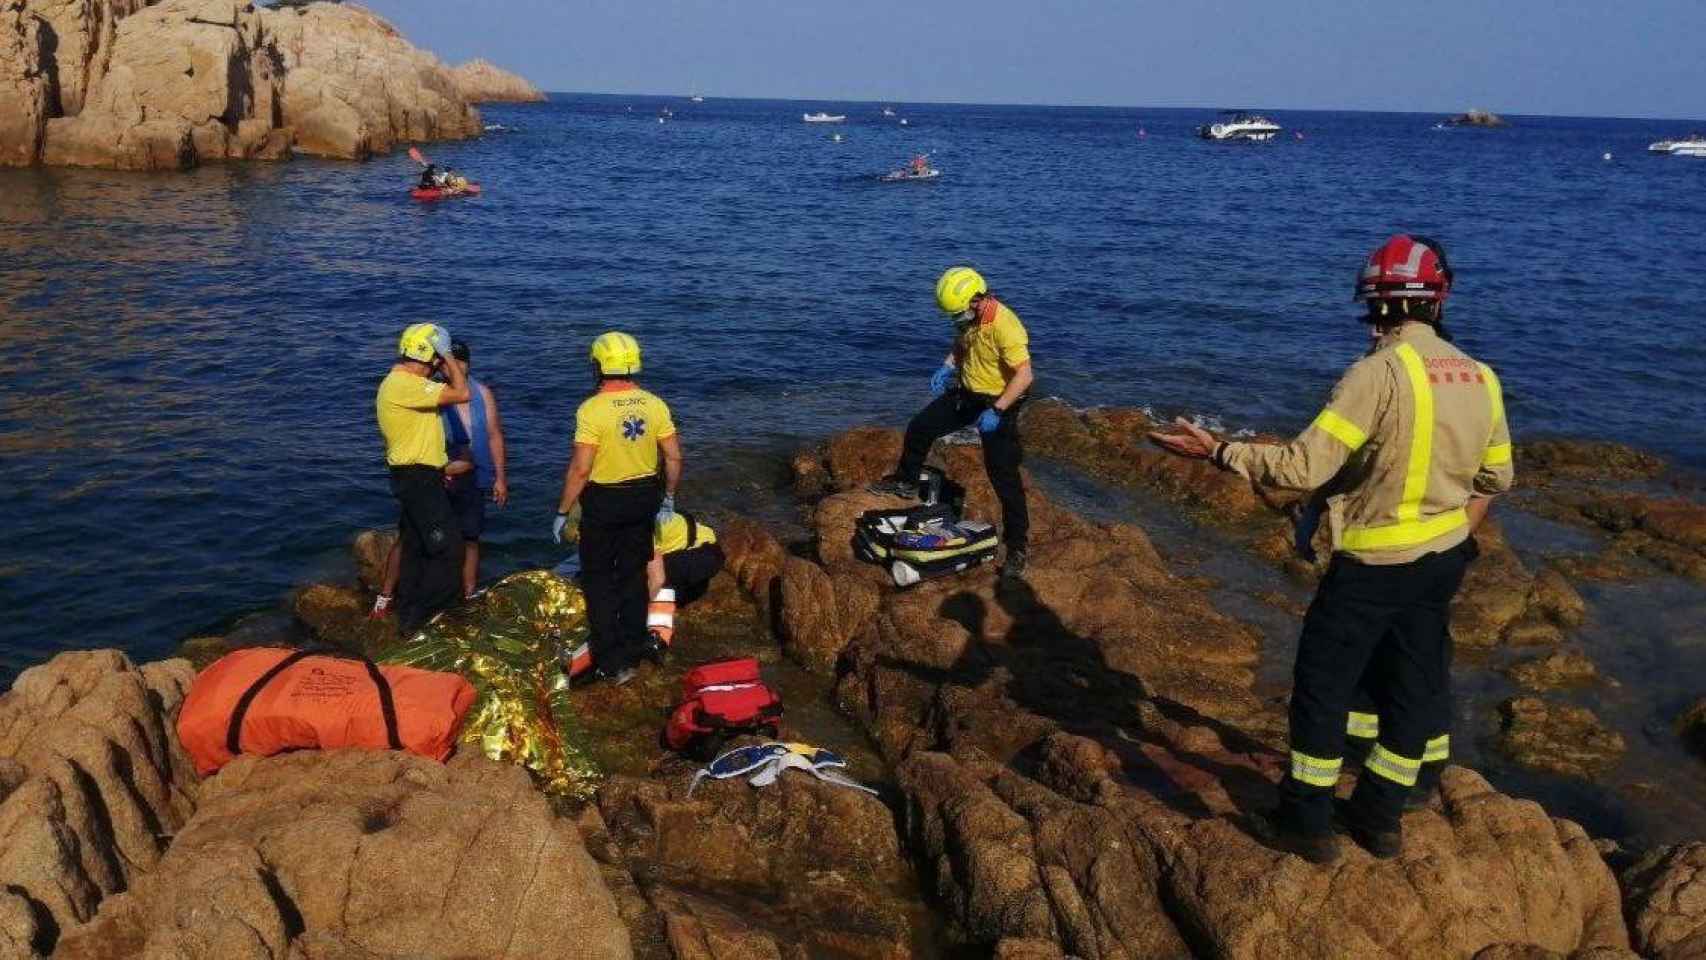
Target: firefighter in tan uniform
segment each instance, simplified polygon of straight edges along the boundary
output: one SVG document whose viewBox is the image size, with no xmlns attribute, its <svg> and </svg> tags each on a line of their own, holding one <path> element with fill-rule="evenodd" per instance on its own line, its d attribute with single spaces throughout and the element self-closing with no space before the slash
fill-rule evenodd
<svg viewBox="0 0 1706 960">
<path fill-rule="evenodd" d="M 1511 489 L 1512 450 L 1499 381 L 1491 369 L 1454 347 L 1443 327 L 1443 310 L 1452 276 L 1439 243 L 1397 235 L 1372 254 L 1359 277 L 1355 298 L 1366 303 L 1376 342 L 1370 353 L 1349 368 L 1312 424 L 1287 445 L 1222 442 L 1181 420 L 1179 434 L 1151 434 L 1153 440 L 1178 455 L 1206 459 L 1257 482 L 1286 489 L 1315 490 L 1331 483 L 1326 503 L 1335 552 L 1305 618 L 1297 656 L 1290 710 L 1290 764 L 1275 825 L 1285 846 L 1317 863 L 1338 857 L 1331 804 L 1345 754 L 1347 718 L 1360 686 L 1374 701 L 1378 735 L 1341 817 L 1351 836 L 1378 857 L 1394 857 L 1401 847 L 1401 813 L 1425 760 L 1443 761 L 1450 710 L 1448 608 L 1477 549 L 1471 535 L 1494 497 Z"/>
</svg>

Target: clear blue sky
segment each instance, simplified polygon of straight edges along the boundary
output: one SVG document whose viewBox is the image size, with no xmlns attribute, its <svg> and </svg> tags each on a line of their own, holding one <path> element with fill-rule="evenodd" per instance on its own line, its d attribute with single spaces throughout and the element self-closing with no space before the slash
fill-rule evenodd
<svg viewBox="0 0 1706 960">
<path fill-rule="evenodd" d="M 1456 111 L 1473 106 L 1514 113 L 1654 117 L 1706 117 L 1706 0 L 1303 0 L 912 0 L 366 0 L 414 40 L 453 62 L 480 55 L 522 73 L 547 90 L 860 100 Z"/>
</svg>

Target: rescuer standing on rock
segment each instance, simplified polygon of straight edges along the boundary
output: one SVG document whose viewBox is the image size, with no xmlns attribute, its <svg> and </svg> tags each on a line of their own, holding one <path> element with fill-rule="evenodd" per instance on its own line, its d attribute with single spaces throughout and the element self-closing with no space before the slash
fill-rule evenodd
<svg viewBox="0 0 1706 960">
<path fill-rule="evenodd" d="M 935 399 L 911 419 L 906 429 L 902 457 L 895 472 L 869 488 L 873 492 L 915 499 L 919 494 L 919 477 L 932 444 L 941 437 L 975 423 L 980 435 L 986 472 L 1002 508 L 1002 531 L 1006 552 L 1001 574 L 1004 579 L 1016 580 L 1025 574 L 1029 515 L 1021 475 L 1022 449 L 1018 427 L 1018 411 L 1034 379 L 1026 329 L 1013 311 L 990 294 L 985 279 L 972 268 L 960 266 L 948 269 L 937 282 L 936 299 L 939 309 L 954 320 L 956 343 L 930 382 Z"/>
<path fill-rule="evenodd" d="M 1401 846 L 1401 813 L 1425 761 L 1443 763 L 1448 747 L 1451 641 L 1448 609 L 1477 550 L 1471 535 L 1495 498 L 1513 483 L 1512 450 L 1499 381 L 1492 370 L 1453 346 L 1442 320 L 1453 277 L 1440 244 L 1425 237 L 1395 236 L 1369 257 L 1355 288 L 1377 341 L 1370 353 L 1349 368 L 1310 427 L 1286 445 L 1222 442 L 1181 419 L 1178 434 L 1151 433 L 1151 439 L 1178 455 L 1205 459 L 1260 483 L 1288 489 L 1312 490 L 1334 481 L 1327 502 L 1335 552 L 1303 622 L 1290 709 L 1290 769 L 1283 781 L 1276 826 L 1286 847 L 1317 863 L 1333 862 L 1340 852 L 1332 830 L 1333 796 L 1345 752 L 1347 714 L 1364 679 L 1378 711 L 1378 737 L 1340 819 L 1353 837 L 1378 858 L 1397 856 Z"/>
</svg>

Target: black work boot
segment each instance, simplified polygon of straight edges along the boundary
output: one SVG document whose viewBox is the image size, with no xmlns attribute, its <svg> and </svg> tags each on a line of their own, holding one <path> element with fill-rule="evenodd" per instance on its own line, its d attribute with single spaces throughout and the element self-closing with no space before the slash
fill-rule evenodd
<svg viewBox="0 0 1706 960">
<path fill-rule="evenodd" d="M 1354 808 L 1347 802 L 1335 801 L 1337 819 L 1354 841 L 1376 859 L 1383 860 L 1393 859 L 1401 853 L 1402 843 L 1401 825 L 1393 829 L 1383 829 L 1369 826 L 1356 814 Z"/>
<path fill-rule="evenodd" d="M 1022 580 L 1025 574 L 1028 560 L 1025 548 L 1009 548 L 1000 573 L 1002 580 L 1010 582 Z"/>
<path fill-rule="evenodd" d="M 874 494 L 895 496 L 905 499 L 919 499 L 919 484 L 914 480 L 909 480 L 896 474 L 891 474 L 874 483 L 867 486 L 867 491 Z"/>
<path fill-rule="evenodd" d="M 1270 829 L 1269 841 L 1276 848 L 1296 855 L 1316 865 L 1329 865 L 1337 861 L 1341 854 L 1339 839 L 1330 831 L 1315 831 L 1302 829 L 1282 806 L 1266 814 L 1265 820 Z"/>
</svg>

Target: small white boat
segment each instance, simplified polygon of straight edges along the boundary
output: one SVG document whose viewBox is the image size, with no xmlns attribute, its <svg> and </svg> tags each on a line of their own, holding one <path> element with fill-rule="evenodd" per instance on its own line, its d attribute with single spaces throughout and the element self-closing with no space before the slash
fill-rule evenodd
<svg viewBox="0 0 1706 960">
<path fill-rule="evenodd" d="M 1197 128 L 1200 138 L 1217 141 L 1242 141 L 1265 142 L 1273 139 L 1283 128 L 1266 117 L 1246 111 L 1223 111 L 1221 120 Z"/>
<path fill-rule="evenodd" d="M 905 126 L 909 125 L 909 120 L 905 118 L 901 118 L 899 122 L 900 126 Z"/>
<path fill-rule="evenodd" d="M 886 117 L 891 117 L 896 116 L 895 110 L 891 107 L 885 106 L 882 110 L 882 115 Z"/>
<path fill-rule="evenodd" d="M 846 122 L 846 115 L 833 115 L 826 112 L 817 112 L 815 113 L 805 113 L 802 117 L 803 121 L 809 123 L 837 123 Z"/>
<path fill-rule="evenodd" d="M 702 95 L 694 94 L 688 99 L 693 103 L 702 103 L 706 100 Z"/>
<path fill-rule="evenodd" d="M 919 173 L 909 169 L 894 171 L 883 175 L 878 179 L 883 182 L 899 182 L 932 180 L 941 176 L 941 171 L 936 168 L 929 168 Z"/>
<path fill-rule="evenodd" d="M 1650 144 L 1648 148 L 1650 152 L 1665 154 L 1685 156 L 1701 156 L 1706 155 L 1706 133 L 1689 133 L 1682 139 L 1661 141 Z"/>
</svg>

